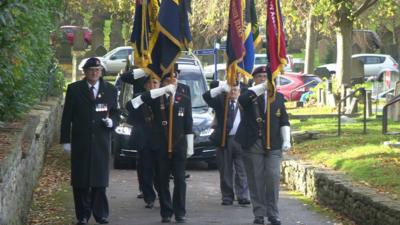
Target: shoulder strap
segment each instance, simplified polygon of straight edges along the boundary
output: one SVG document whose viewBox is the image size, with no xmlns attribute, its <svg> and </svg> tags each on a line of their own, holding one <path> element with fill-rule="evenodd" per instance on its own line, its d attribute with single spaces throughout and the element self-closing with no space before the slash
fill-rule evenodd
<svg viewBox="0 0 400 225">
<path fill-rule="evenodd" d="M 259 137 L 262 137 L 262 130 L 263 120 L 260 113 L 259 105 L 258 100 L 258 96 L 253 102 L 253 104 L 256 120 L 258 127 L 258 133 Z"/>
</svg>

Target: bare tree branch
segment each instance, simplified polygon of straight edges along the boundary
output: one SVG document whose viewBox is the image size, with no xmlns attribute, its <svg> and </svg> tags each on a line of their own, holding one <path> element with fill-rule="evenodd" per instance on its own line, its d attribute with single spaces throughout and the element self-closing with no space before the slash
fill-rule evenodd
<svg viewBox="0 0 400 225">
<path fill-rule="evenodd" d="M 378 0 L 365 0 L 363 4 L 354 12 L 354 17 L 357 17 L 364 12 L 369 8 L 375 4 Z"/>
</svg>

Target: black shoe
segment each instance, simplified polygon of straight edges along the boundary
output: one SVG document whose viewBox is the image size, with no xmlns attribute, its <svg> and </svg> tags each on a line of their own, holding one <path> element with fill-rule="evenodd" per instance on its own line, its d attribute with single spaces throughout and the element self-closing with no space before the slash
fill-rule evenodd
<svg viewBox="0 0 400 225">
<path fill-rule="evenodd" d="M 271 224 L 272 225 L 281 225 L 281 221 L 279 219 L 272 217 L 268 217 L 268 219 Z"/>
<path fill-rule="evenodd" d="M 191 175 L 189 174 L 185 174 L 185 179 L 187 179 L 191 177 Z"/>
<path fill-rule="evenodd" d="M 141 199 L 145 197 L 144 196 L 142 192 L 140 192 L 137 194 L 137 198 Z"/>
<path fill-rule="evenodd" d="M 109 222 L 107 218 L 100 218 L 97 222 L 100 224 L 108 224 Z"/>
<path fill-rule="evenodd" d="M 253 224 L 264 224 L 264 218 L 261 216 L 256 216 L 253 222 Z"/>
<path fill-rule="evenodd" d="M 229 205 L 233 205 L 233 202 L 228 200 L 223 200 L 221 204 L 221 205 L 225 205 L 225 206 Z"/>
<path fill-rule="evenodd" d="M 86 225 L 88 223 L 88 219 L 84 218 L 81 219 L 80 218 L 76 224 L 77 225 Z"/>
<path fill-rule="evenodd" d="M 185 223 L 186 222 L 186 218 L 184 217 L 175 217 L 176 224 L 177 223 Z"/>
<path fill-rule="evenodd" d="M 145 208 L 147 208 L 152 209 L 154 206 L 154 202 L 150 202 L 146 204 Z"/>
<path fill-rule="evenodd" d="M 161 222 L 164 223 L 170 223 L 171 221 L 171 217 L 167 217 L 169 216 L 165 217 L 162 217 L 162 218 Z"/>
<path fill-rule="evenodd" d="M 239 199 L 238 202 L 238 204 L 243 205 L 249 205 L 250 203 L 251 202 L 247 199 Z"/>
</svg>

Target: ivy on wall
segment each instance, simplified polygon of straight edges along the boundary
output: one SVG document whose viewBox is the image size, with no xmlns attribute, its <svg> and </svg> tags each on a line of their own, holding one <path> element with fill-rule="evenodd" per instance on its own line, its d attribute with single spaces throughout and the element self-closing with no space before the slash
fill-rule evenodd
<svg viewBox="0 0 400 225">
<path fill-rule="evenodd" d="M 0 121 L 11 121 L 21 116 L 40 100 L 50 95 L 59 95 L 62 85 L 63 80 L 61 71 L 56 69 L 53 50 L 50 44 L 50 32 L 55 29 L 56 24 L 56 20 L 61 10 L 62 0 L 54 0 L 50 1 L 44 0 L 6 0 L 0 2 Z"/>
</svg>

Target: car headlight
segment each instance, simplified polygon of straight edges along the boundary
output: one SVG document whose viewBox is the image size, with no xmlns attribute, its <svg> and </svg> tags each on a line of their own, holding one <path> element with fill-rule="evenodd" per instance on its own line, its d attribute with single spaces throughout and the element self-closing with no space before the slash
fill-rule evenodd
<svg viewBox="0 0 400 225">
<path fill-rule="evenodd" d="M 120 125 L 115 128 L 115 132 L 118 134 L 123 135 L 129 135 L 131 134 L 132 126 L 131 126 L 127 124 L 122 124 Z"/>
<path fill-rule="evenodd" d="M 213 128 L 208 128 L 206 129 L 201 131 L 199 135 L 199 136 L 203 137 L 204 136 L 210 136 L 214 130 Z"/>
</svg>

